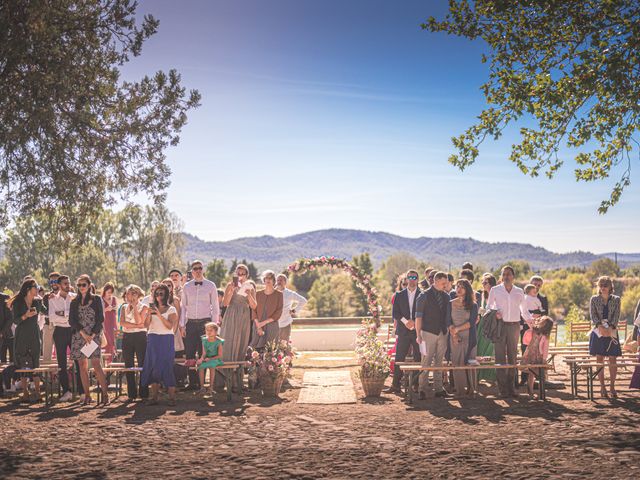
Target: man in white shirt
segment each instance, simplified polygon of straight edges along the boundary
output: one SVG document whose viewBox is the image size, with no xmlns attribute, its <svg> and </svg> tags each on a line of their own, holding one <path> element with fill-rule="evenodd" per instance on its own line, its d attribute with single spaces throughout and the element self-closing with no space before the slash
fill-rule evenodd
<svg viewBox="0 0 640 480">
<path fill-rule="evenodd" d="M 141 301 L 142 304 L 148 306 L 153 302 L 153 297 L 155 289 L 157 288 L 160 283 L 159 281 L 155 280 L 151 283 L 150 287 L 150 291 L 149 294 L 144 297 Z"/>
<path fill-rule="evenodd" d="M 49 322 L 54 328 L 53 335 L 59 372 L 59 379 L 63 394 L 60 398 L 61 403 L 72 400 L 72 394 L 69 387 L 69 380 L 67 368 L 67 348 L 71 349 L 72 330 L 69 324 L 69 314 L 71 301 L 76 295 L 70 292 L 70 281 L 68 276 L 64 275 L 60 275 L 57 280 L 58 282 L 58 292 L 49 298 Z"/>
<path fill-rule="evenodd" d="M 517 365 L 518 344 L 520 329 L 520 317 L 525 299 L 524 290 L 514 285 L 515 273 L 511 266 L 503 266 L 501 273 L 502 283 L 491 288 L 487 303 L 487 308 L 497 311 L 497 318 L 502 320 L 504 324 L 501 337 L 494 343 L 495 351 L 495 359 L 497 364 Z M 518 397 L 515 387 L 516 369 L 498 369 L 496 373 L 500 397 Z"/>
<path fill-rule="evenodd" d="M 191 269 L 194 278 L 185 284 L 182 292 L 180 326 L 186 328 L 186 335 L 184 339 L 186 356 L 187 360 L 195 359 L 202 351 L 202 343 L 201 338 L 205 333 L 205 324 L 209 322 L 219 323 L 220 312 L 218 298 L 217 287 L 214 282 L 203 277 L 203 263 L 199 260 L 192 262 Z M 199 389 L 199 378 L 197 372 L 189 370 L 189 389 Z"/>
<path fill-rule="evenodd" d="M 288 279 L 285 274 L 279 274 L 276 279 L 277 289 L 283 293 L 283 307 L 282 314 L 279 320 L 280 335 L 279 339 L 289 341 L 290 339 L 292 325 L 293 319 L 296 315 L 296 310 L 302 310 L 307 303 L 307 299 L 296 292 L 286 288 Z"/>
<path fill-rule="evenodd" d="M 52 358 L 53 346 L 54 346 L 53 337 L 54 327 L 50 321 L 49 315 L 44 315 L 45 324 L 42 327 L 42 350 L 43 360 L 46 362 L 50 362 Z M 49 300 L 58 294 L 59 288 L 58 282 L 60 275 L 58 272 L 50 272 L 48 279 L 48 283 L 51 290 L 43 298 L 43 302 L 48 312 L 49 306 Z"/>
</svg>

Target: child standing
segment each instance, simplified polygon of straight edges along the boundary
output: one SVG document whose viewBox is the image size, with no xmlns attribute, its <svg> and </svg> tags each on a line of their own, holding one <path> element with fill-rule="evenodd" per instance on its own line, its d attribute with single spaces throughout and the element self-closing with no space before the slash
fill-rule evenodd
<svg viewBox="0 0 640 480">
<path fill-rule="evenodd" d="M 525 297 L 521 310 L 521 315 L 525 322 L 523 326 L 522 343 L 524 347 L 528 346 L 531 341 L 532 335 L 532 330 L 537 320 L 541 316 L 542 310 L 542 305 L 540 300 L 537 296 L 537 289 L 534 284 L 529 284 L 524 287 Z"/>
<path fill-rule="evenodd" d="M 532 338 L 527 348 L 522 357 L 521 364 L 545 364 L 548 354 L 550 334 L 553 326 L 553 320 L 548 316 L 542 316 L 532 328 Z M 527 380 L 528 394 L 533 397 L 534 375 L 529 374 Z"/>
<path fill-rule="evenodd" d="M 199 372 L 201 389 L 199 393 L 203 394 L 207 392 L 204 386 L 206 369 L 209 369 L 210 381 L 210 389 L 212 394 L 215 375 L 215 367 L 223 365 L 222 354 L 224 340 L 218 337 L 219 326 L 212 322 L 205 324 L 205 331 L 206 335 L 202 336 L 202 354 L 197 363 Z"/>
</svg>

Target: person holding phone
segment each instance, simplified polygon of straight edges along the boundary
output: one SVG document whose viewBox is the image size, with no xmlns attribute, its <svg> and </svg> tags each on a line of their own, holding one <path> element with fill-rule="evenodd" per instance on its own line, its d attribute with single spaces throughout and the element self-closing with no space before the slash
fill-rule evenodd
<svg viewBox="0 0 640 480">
<path fill-rule="evenodd" d="M 223 350 L 222 361 L 244 361 L 249 343 L 251 329 L 251 310 L 257 307 L 256 292 L 250 282 L 248 266 L 239 264 L 236 268 L 232 281 L 226 286 L 222 302 L 226 310 L 220 335 L 225 339 L 225 346 Z M 217 374 L 216 383 L 218 389 L 225 384 L 221 374 Z M 234 388 L 242 387 L 242 376 L 234 379 Z"/>
<path fill-rule="evenodd" d="M 40 333 L 37 321 L 38 315 L 47 313 L 41 299 L 37 296 L 38 286 L 35 280 L 31 278 L 23 282 L 18 293 L 8 300 L 7 305 L 12 309 L 13 321 L 16 325 L 14 337 L 14 356 L 16 369 L 34 369 L 39 367 L 40 353 Z M 21 375 L 21 385 L 23 394 L 19 402 L 40 402 L 40 386 L 39 377 L 33 377 L 35 389 L 34 397 L 29 397 L 27 379 L 33 375 Z"/>
<path fill-rule="evenodd" d="M 144 367 L 147 344 L 147 328 L 145 325 L 145 319 L 148 313 L 150 307 L 141 302 L 145 292 L 139 286 L 131 284 L 125 289 L 124 299 L 126 303 L 123 309 L 123 318 L 121 325 L 123 330 L 122 351 L 123 360 L 126 368 L 136 367 L 135 360 L 137 357 L 137 367 Z M 129 401 L 134 401 L 138 396 L 138 392 L 143 401 L 148 397 L 148 387 L 141 385 L 139 391 L 136 382 L 136 375 L 132 372 L 126 372 L 127 384 L 127 393 Z"/>
<path fill-rule="evenodd" d="M 91 278 L 85 274 L 79 277 L 76 282 L 78 292 L 76 297 L 71 301 L 69 315 L 69 324 L 73 330 L 71 348 L 71 358 L 78 363 L 84 395 L 83 406 L 91 403 L 89 376 L 89 359 L 103 394 L 103 405 L 109 405 L 109 399 L 106 378 L 100 362 L 101 353 L 100 342 L 100 335 L 103 329 L 104 317 L 101 297 L 91 293 Z M 87 355 L 82 349 L 90 344 L 95 347 L 92 352 Z"/>
<path fill-rule="evenodd" d="M 161 383 L 169 391 L 169 406 L 175 406 L 176 382 L 174 371 L 174 334 L 178 321 L 177 309 L 171 304 L 169 287 L 163 282 L 155 289 L 153 301 L 147 310 L 145 318 L 145 326 L 148 327 L 147 345 L 141 379 L 141 384 L 146 388 L 151 388 L 151 396 L 146 405 L 154 405 L 158 403 L 159 390 Z"/>
</svg>

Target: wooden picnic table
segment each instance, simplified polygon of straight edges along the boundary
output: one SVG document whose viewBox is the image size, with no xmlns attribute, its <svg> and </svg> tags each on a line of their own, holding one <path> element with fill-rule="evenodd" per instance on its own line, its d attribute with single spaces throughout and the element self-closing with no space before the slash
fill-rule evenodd
<svg viewBox="0 0 640 480">
<path fill-rule="evenodd" d="M 52 374 L 54 371 L 52 366 L 43 366 L 36 368 L 28 368 L 16 369 L 15 372 L 16 374 L 27 375 L 35 375 L 43 377 L 43 381 L 45 397 L 45 406 L 49 406 L 52 402 L 53 398 Z"/>
<path fill-rule="evenodd" d="M 564 362 L 569 366 L 570 372 L 571 389 L 572 397 L 578 398 L 578 373 L 585 371 L 587 378 L 587 395 L 590 400 L 594 400 L 594 380 L 605 366 L 609 366 L 609 362 L 597 362 L 594 355 L 574 358 L 564 358 Z M 617 357 L 616 368 L 634 367 L 640 365 L 635 354 L 625 354 L 630 356 Z"/>
<path fill-rule="evenodd" d="M 226 361 L 222 364 L 214 368 L 215 371 L 219 371 L 222 375 L 225 381 L 226 398 L 228 402 L 232 401 L 233 373 L 241 371 L 245 367 L 249 366 L 251 362 L 243 361 Z M 188 370 L 197 370 L 197 366 L 190 366 Z M 241 393 L 244 389 L 241 383 L 238 388 Z M 184 362 L 177 361 L 176 364 L 184 366 Z M 212 383 L 215 379 L 210 379 Z"/>
</svg>

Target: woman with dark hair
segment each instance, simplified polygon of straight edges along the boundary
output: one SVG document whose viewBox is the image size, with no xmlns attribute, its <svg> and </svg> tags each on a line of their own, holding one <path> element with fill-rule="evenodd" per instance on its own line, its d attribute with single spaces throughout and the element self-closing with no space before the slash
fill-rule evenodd
<svg viewBox="0 0 640 480">
<path fill-rule="evenodd" d="M 450 344 L 451 350 L 451 361 L 453 366 L 462 366 L 466 365 L 468 359 L 470 330 L 474 326 L 478 313 L 478 308 L 475 302 L 475 295 L 471 283 L 466 279 L 459 279 L 455 284 L 456 298 L 451 301 L 451 308 L 447 320 L 447 324 L 449 331 Z M 453 376 L 457 397 L 474 394 L 474 390 L 473 386 L 475 382 L 471 375 L 471 372 L 463 370 L 454 370 Z"/>
<path fill-rule="evenodd" d="M 268 270 L 262 274 L 262 280 L 266 288 L 256 294 L 256 305 L 254 321 L 254 335 L 251 346 L 256 350 L 262 350 L 269 343 L 279 341 L 279 325 L 278 321 L 282 313 L 283 307 L 283 293 L 275 289 L 276 277 L 274 271 Z"/>
<path fill-rule="evenodd" d="M 151 387 L 151 396 L 146 405 L 154 405 L 158 403 L 159 388 L 161 384 L 168 389 L 170 406 L 175 406 L 175 394 L 176 380 L 174 372 L 174 360 L 175 356 L 174 343 L 174 336 L 178 321 L 177 309 L 169 303 L 170 291 L 166 283 L 161 283 L 153 292 L 153 301 L 146 313 L 145 325 L 148 329 L 147 346 L 141 378 L 141 385 L 145 387 Z"/>
<path fill-rule="evenodd" d="M 590 336 L 589 345 L 589 355 L 596 355 L 596 362 L 603 364 L 605 356 L 609 359 L 610 385 L 609 392 L 612 398 L 617 398 L 617 392 L 615 388 L 615 382 L 617 374 L 617 359 L 622 353 L 617 330 L 620 313 L 620 297 L 614 294 L 614 288 L 612 280 L 607 276 L 602 276 L 597 280 L 598 294 L 591 297 L 590 304 L 590 313 L 591 321 L 594 327 Z M 601 368 L 598 374 L 599 381 L 601 386 L 601 396 L 606 399 L 609 395 L 606 389 L 604 380 L 604 368 Z"/>
<path fill-rule="evenodd" d="M 179 295 L 175 295 L 175 287 L 172 279 L 168 277 L 161 281 L 169 290 L 168 305 L 175 307 L 178 316 L 178 320 L 180 319 L 181 307 L 181 300 Z M 174 328 L 174 351 L 177 359 L 183 355 L 185 349 L 182 335 L 179 326 L 179 320 Z"/>
<path fill-rule="evenodd" d="M 38 314 L 45 314 L 46 310 L 41 300 L 37 295 L 38 291 L 38 286 L 35 280 L 31 278 L 24 281 L 18 293 L 8 300 L 7 305 L 12 309 L 13 321 L 16 325 L 14 336 L 14 356 L 16 369 L 34 369 L 39 367 L 40 353 L 40 334 L 38 320 Z M 27 378 L 32 375 L 21 375 L 21 384 L 23 395 L 20 400 L 21 402 L 40 401 L 40 384 L 38 376 L 34 377 L 35 395 L 30 399 L 28 391 Z"/>
<path fill-rule="evenodd" d="M 115 337 L 117 328 L 116 310 L 117 302 L 114 294 L 115 290 L 113 283 L 107 282 L 102 289 L 102 297 L 104 316 L 104 329 L 107 345 L 105 351 L 113 357 L 115 355 L 116 351 Z"/>
<path fill-rule="evenodd" d="M 493 342 L 486 338 L 483 333 L 484 321 L 482 317 L 486 311 L 489 292 L 491 288 L 497 285 L 497 279 L 490 273 L 485 273 L 482 278 L 482 289 L 480 292 L 480 303 L 478 309 L 480 319 L 477 325 L 477 342 L 476 357 L 492 357 L 496 354 Z M 496 375 L 495 370 L 487 369 L 478 371 L 477 377 L 478 381 L 483 380 L 494 382 L 496 381 Z"/>
<path fill-rule="evenodd" d="M 77 296 L 71 301 L 69 315 L 69 323 L 73 331 L 71 346 L 71 358 L 78 362 L 80 376 L 84 394 L 83 406 L 91 403 L 89 373 L 89 358 L 103 395 L 103 404 L 108 406 L 109 400 L 106 379 L 100 363 L 101 350 L 100 345 L 100 335 L 102 331 L 104 320 L 104 315 L 101 297 L 91 293 L 91 278 L 85 274 L 78 278 L 76 284 L 78 291 Z M 86 347 L 90 349 L 89 345 L 94 347 L 91 352 L 81 351 Z"/>
</svg>

